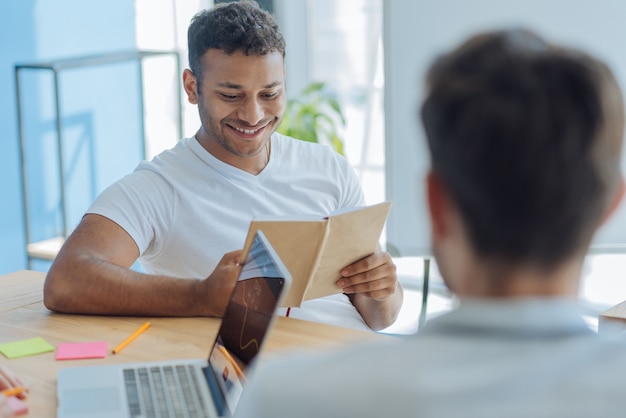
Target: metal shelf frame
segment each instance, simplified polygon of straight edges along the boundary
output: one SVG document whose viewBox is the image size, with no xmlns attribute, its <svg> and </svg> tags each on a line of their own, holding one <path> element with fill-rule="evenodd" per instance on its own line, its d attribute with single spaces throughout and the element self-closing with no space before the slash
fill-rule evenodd
<svg viewBox="0 0 626 418">
<path fill-rule="evenodd" d="M 21 174 L 25 238 L 28 269 L 32 269 L 32 263 L 33 259 L 46 260 L 53 260 L 61 247 L 65 239 L 69 233 L 68 226 L 63 153 L 63 136 L 62 132 L 63 124 L 62 118 L 59 76 L 62 71 L 70 69 L 75 69 L 134 61 L 138 63 L 138 75 L 139 115 L 145 115 L 144 99 L 143 61 L 147 58 L 170 56 L 174 58 L 176 67 L 177 91 L 177 110 L 178 138 L 182 138 L 183 125 L 182 116 L 182 108 L 180 96 L 182 88 L 180 53 L 175 50 L 129 50 L 102 54 L 67 58 L 33 63 L 16 64 L 14 68 Z M 27 70 L 42 70 L 52 72 L 53 84 L 57 158 L 61 219 L 61 226 L 64 236 L 56 237 L 39 242 L 31 242 L 31 232 L 28 195 L 27 188 L 26 148 L 24 130 L 24 119 L 20 86 L 20 74 Z M 143 157 L 147 158 L 146 133 L 144 117 L 140 119 L 141 144 Z"/>
</svg>

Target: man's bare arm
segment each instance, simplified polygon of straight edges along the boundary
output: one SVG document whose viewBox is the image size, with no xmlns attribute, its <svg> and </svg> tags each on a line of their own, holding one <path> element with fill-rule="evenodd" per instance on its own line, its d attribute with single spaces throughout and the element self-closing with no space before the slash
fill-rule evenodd
<svg viewBox="0 0 626 418">
<path fill-rule="evenodd" d="M 347 267 L 342 271 L 343 276 L 337 283 L 349 297 L 352 303 L 359 312 L 366 323 L 370 328 L 376 331 L 383 329 L 389 326 L 396 320 L 403 302 L 403 291 L 397 280 L 396 267 L 388 253 L 379 251 L 370 256 L 358 261 Z"/>
<path fill-rule="evenodd" d="M 234 285 L 240 268 L 238 263 L 241 252 L 237 251 L 226 254 L 211 275 L 205 280 L 175 278 L 143 274 L 130 269 L 140 254 L 134 241 L 123 228 L 107 218 L 88 213 L 66 241 L 47 274 L 44 286 L 44 304 L 48 309 L 59 312 L 87 314 L 152 316 L 221 316 Z"/>
</svg>

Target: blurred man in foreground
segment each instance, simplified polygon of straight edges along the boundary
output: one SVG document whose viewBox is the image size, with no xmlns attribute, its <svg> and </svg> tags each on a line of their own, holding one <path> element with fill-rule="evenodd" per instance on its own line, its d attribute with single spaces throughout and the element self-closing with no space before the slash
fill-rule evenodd
<svg viewBox="0 0 626 418">
<path fill-rule="evenodd" d="M 562 417 L 622 416 L 626 410 L 626 388 L 622 382 L 626 367 L 626 340 L 596 335 L 584 322 L 577 303 L 582 263 L 595 231 L 616 207 L 624 192 L 620 162 L 624 123 L 624 108 L 619 86 L 611 72 L 602 62 L 582 52 L 553 45 L 527 30 L 510 30 L 477 35 L 435 61 L 427 76 L 428 91 L 420 112 L 432 158 L 427 183 L 433 252 L 447 286 L 460 298 L 458 308 L 430 321 L 416 336 L 352 349 L 319 357 L 310 355 L 273 363 L 260 368 L 237 410 L 244 417 L 409 417 Z"/>
</svg>

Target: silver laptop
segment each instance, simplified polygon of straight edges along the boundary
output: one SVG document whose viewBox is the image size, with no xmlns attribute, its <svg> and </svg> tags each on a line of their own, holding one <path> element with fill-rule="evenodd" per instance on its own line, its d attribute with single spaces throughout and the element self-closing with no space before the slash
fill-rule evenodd
<svg viewBox="0 0 626 418">
<path fill-rule="evenodd" d="M 66 368 L 59 371 L 57 388 L 58 418 L 125 417 L 219 417 L 232 415 L 246 383 L 246 376 L 250 371 L 276 316 L 276 312 L 291 283 L 291 277 L 279 258 L 260 230 L 256 235 L 248 253 L 207 360 L 197 359 Z"/>
</svg>

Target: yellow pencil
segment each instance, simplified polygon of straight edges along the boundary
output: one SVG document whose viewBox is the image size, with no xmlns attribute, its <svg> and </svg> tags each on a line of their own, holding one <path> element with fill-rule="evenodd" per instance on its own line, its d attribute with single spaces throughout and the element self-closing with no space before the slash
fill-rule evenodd
<svg viewBox="0 0 626 418">
<path fill-rule="evenodd" d="M 24 390 L 24 386 L 19 386 L 7 389 L 1 391 L 1 393 L 6 397 L 8 397 L 22 394 Z"/>
<path fill-rule="evenodd" d="M 239 366 L 224 346 L 218 344 L 218 346 L 220 350 L 231 364 L 235 370 L 236 374 L 243 380 L 245 381 L 246 380 L 245 376 L 243 372 Z"/>
<path fill-rule="evenodd" d="M 134 332 L 126 339 L 121 343 L 113 350 L 113 354 L 117 354 L 131 342 L 136 338 L 148 328 L 151 326 L 150 322 L 146 322 L 138 329 Z"/>
</svg>

